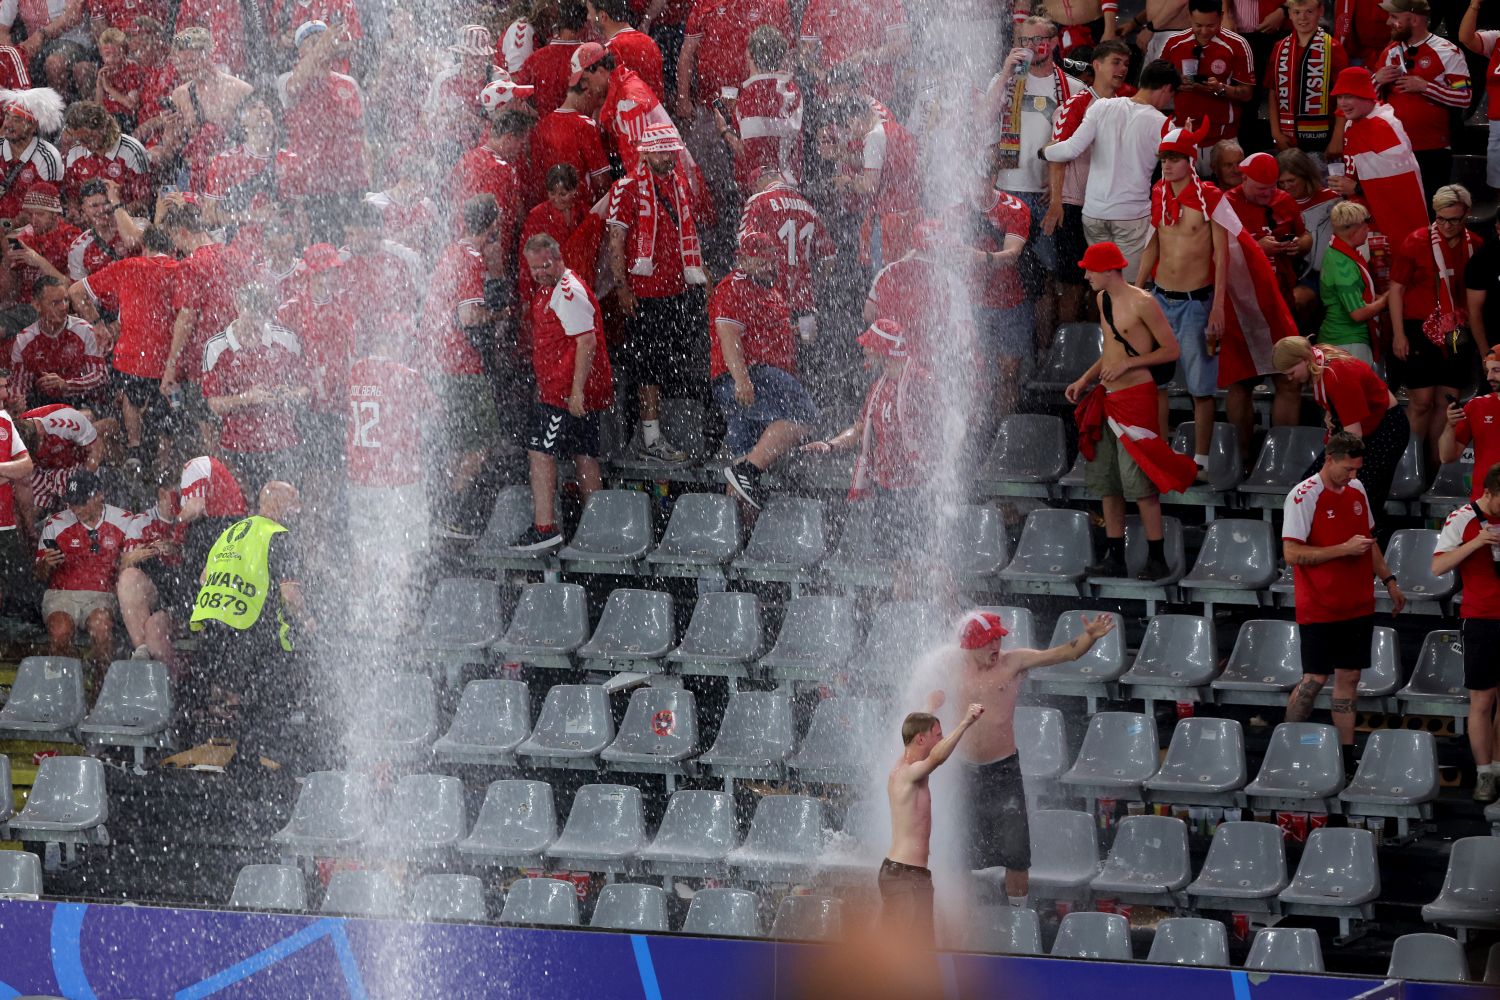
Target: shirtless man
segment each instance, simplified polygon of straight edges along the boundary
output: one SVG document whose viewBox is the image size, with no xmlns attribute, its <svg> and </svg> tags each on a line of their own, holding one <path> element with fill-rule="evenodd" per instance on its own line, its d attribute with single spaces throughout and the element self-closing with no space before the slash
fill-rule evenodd
<svg viewBox="0 0 1500 1000">
<path fill-rule="evenodd" d="M 234 146 L 232 136 L 238 129 L 237 117 L 239 106 L 253 90 L 252 84 L 216 67 L 213 61 L 213 37 L 206 28 L 192 27 L 179 32 L 173 39 L 171 61 L 183 82 L 172 91 L 171 98 L 175 113 L 168 112 L 162 143 L 150 150 L 153 164 L 166 162 L 180 153 L 190 169 L 200 174 L 195 183 L 201 182 L 201 174 L 215 155 Z"/>
<path fill-rule="evenodd" d="M 1186 0 L 1147 0 L 1143 12 L 1128 20 L 1120 28 L 1120 34 L 1129 39 L 1133 34 L 1135 46 L 1144 53 L 1144 64 L 1159 58 L 1167 40 L 1173 33 L 1191 26 Z"/>
<path fill-rule="evenodd" d="M 1027 670 L 1077 660 L 1113 629 L 1114 621 L 1107 613 L 1090 620 L 1084 615 L 1082 634 L 1067 643 L 1047 650 L 1018 649 L 1002 650 L 1002 638 L 1008 634 L 997 614 L 976 610 L 966 615 L 959 625 L 959 647 L 949 676 L 960 703 L 972 703 L 969 711 L 972 718 L 975 707 L 983 706 L 983 715 L 960 756 L 967 785 L 965 796 L 970 815 L 969 867 L 975 871 L 1003 866 L 1006 893 L 1012 905 L 1023 906 L 1029 889 L 1030 846 L 1025 797 L 1014 729 L 1014 712 Z M 929 697 L 929 707 L 935 713 L 945 700 L 940 690 Z"/>
<path fill-rule="evenodd" d="M 933 944 L 933 887 L 928 862 L 932 822 L 931 793 L 928 780 L 933 771 L 951 756 L 963 736 L 985 711 L 982 704 L 972 704 L 952 733 L 944 737 L 940 721 L 931 713 L 911 712 L 902 723 L 902 737 L 905 750 L 888 777 L 887 789 L 892 822 L 892 847 L 879 868 L 878 883 L 887 920 L 895 927 L 915 933 L 924 943 Z"/>
<path fill-rule="evenodd" d="M 1075 50 L 1092 47 L 1100 42 L 1117 38 L 1117 0 L 1043 0 L 1040 12 L 1045 14 L 1059 29 L 1058 56 L 1070 56 Z M 1033 0 L 1025 6 L 1017 5 L 1015 13 L 1018 22 L 1023 16 L 1038 12 Z"/>
<path fill-rule="evenodd" d="M 1196 480 L 1198 467 L 1192 458 L 1174 452 L 1163 438 L 1157 404 L 1157 385 L 1169 378 L 1180 351 L 1164 312 L 1153 295 L 1126 282 L 1122 272 L 1129 262 L 1114 243 L 1091 245 L 1079 263 L 1096 293 L 1104 333 L 1102 357 L 1064 391 L 1067 401 L 1080 404 L 1076 411 L 1088 490 L 1102 500 L 1107 539 L 1103 559 L 1087 568 L 1090 578 L 1117 578 L 1125 575 L 1124 536 L 1126 502 L 1136 501 L 1148 543 L 1148 560 L 1136 578 L 1155 581 L 1170 574 L 1164 551 L 1160 493 L 1185 490 Z M 1085 391 L 1096 378 L 1101 382 L 1085 399 Z"/>
</svg>

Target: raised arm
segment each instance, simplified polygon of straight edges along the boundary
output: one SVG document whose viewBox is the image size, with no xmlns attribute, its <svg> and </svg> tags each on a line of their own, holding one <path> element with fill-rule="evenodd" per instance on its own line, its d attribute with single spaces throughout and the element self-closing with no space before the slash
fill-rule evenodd
<svg viewBox="0 0 1500 1000">
<path fill-rule="evenodd" d="M 1015 670 L 1022 671 L 1074 661 L 1087 654 L 1096 642 L 1114 629 L 1115 625 L 1113 617 L 1107 613 L 1100 613 L 1091 620 L 1085 615 L 1081 616 L 1084 627 L 1081 633 L 1068 642 L 1045 650 L 1019 650 L 1009 653 L 1006 658 L 1006 663 Z"/>
<path fill-rule="evenodd" d="M 928 757 L 911 765 L 909 770 L 913 781 L 917 781 L 927 777 L 939 766 L 949 759 L 963 736 L 984 712 L 983 706 L 976 703 L 970 705 L 964 717 L 953 730 L 934 746 Z"/>
</svg>

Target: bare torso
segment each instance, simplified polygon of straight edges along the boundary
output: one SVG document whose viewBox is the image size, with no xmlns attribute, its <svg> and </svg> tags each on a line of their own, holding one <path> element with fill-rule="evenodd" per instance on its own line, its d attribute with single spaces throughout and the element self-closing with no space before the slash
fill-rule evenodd
<svg viewBox="0 0 1500 1000">
<path fill-rule="evenodd" d="M 1131 344 L 1138 356 L 1150 353 L 1156 347 L 1152 332 L 1146 324 L 1145 313 L 1148 308 L 1158 308 L 1151 294 L 1133 286 L 1127 286 L 1110 296 L 1111 315 L 1114 329 Z M 1103 348 L 1103 368 L 1107 370 L 1126 361 L 1129 355 L 1124 346 L 1111 332 L 1110 323 L 1104 325 Z M 1132 387 L 1143 382 L 1153 381 L 1149 369 L 1136 367 L 1128 370 L 1120 377 L 1102 382 L 1108 392 L 1113 392 Z M 1104 317 L 1103 298 L 1106 293 L 1100 292 L 1100 315 Z"/>
<path fill-rule="evenodd" d="M 892 826 L 892 842 L 888 857 L 893 862 L 927 868 L 932 824 L 931 793 L 927 776 L 914 780 L 912 766 L 902 758 L 892 770 L 888 778 L 887 787 Z"/>
<path fill-rule="evenodd" d="M 216 71 L 196 83 L 197 105 L 193 101 L 190 92 L 191 84 L 182 84 L 173 92 L 173 100 L 187 127 L 195 128 L 207 121 L 228 128 L 234 123 L 239 106 L 253 91 L 253 87 L 245 81 L 226 73 Z M 199 118 L 199 106 L 202 112 L 202 122 Z"/>
<path fill-rule="evenodd" d="M 1155 279 L 1158 286 L 1169 291 L 1196 291 L 1212 284 L 1214 270 L 1212 226 L 1203 213 L 1195 209 L 1183 207 L 1177 224 L 1157 226 L 1159 253 Z"/>
<path fill-rule="evenodd" d="M 1003 653 L 999 666 L 983 669 L 975 668 L 966 659 L 958 671 L 958 705 L 977 703 L 984 706 L 985 712 L 971 728 L 957 752 L 966 762 L 982 764 L 992 762 L 1013 754 L 1017 750 L 1014 731 L 1014 712 L 1024 677 L 1023 673 L 1009 669 Z"/>
<path fill-rule="evenodd" d="M 1046 0 L 1045 9 L 1049 18 L 1059 25 L 1076 25 L 1089 23 L 1100 18 L 1102 14 L 1101 0 Z"/>
</svg>

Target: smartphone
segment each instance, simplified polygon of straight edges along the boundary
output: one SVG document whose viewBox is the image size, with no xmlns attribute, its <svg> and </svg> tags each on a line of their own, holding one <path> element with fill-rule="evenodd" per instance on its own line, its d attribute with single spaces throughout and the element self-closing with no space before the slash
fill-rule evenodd
<svg viewBox="0 0 1500 1000">
<path fill-rule="evenodd" d="M 723 117 L 726 122 L 733 121 L 733 114 L 722 96 L 715 96 L 711 102 L 711 106 Z"/>
</svg>

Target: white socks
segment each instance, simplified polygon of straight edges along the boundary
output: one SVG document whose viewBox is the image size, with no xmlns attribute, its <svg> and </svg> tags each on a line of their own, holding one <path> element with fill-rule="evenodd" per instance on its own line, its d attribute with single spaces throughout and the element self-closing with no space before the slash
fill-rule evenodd
<svg viewBox="0 0 1500 1000">
<path fill-rule="evenodd" d="M 659 420 L 643 420 L 640 422 L 643 444 L 648 446 L 657 442 L 660 438 L 660 424 Z"/>
<path fill-rule="evenodd" d="M 1200 469 L 1208 469 L 1210 456 L 1206 454 L 1198 454 L 1194 455 L 1195 464 L 1196 462 Z"/>
<path fill-rule="evenodd" d="M 1476 774 L 1489 773 L 1500 777 L 1500 762 L 1492 762 L 1492 763 L 1476 766 Z"/>
</svg>

